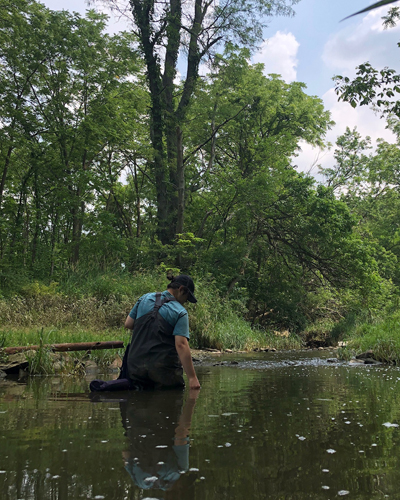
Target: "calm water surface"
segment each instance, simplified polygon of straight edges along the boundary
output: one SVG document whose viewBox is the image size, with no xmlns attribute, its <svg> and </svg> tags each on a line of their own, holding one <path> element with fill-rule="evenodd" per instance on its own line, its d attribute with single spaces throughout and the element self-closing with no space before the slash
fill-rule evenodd
<svg viewBox="0 0 400 500">
<path fill-rule="evenodd" d="M 400 423 L 400 370 L 393 367 L 373 367 L 326 363 L 326 355 L 303 353 L 267 353 L 237 357 L 233 355 L 216 358 L 197 368 L 202 387 L 197 399 L 191 398 L 189 392 L 124 393 L 104 395 L 97 401 L 88 397 L 88 381 L 69 378 L 32 377 L 25 385 L 12 380 L 0 381 L 0 500 L 129 499 L 196 499 L 200 500 L 241 499 L 400 499 L 400 428 L 394 424 Z M 229 364 L 236 359 L 240 364 Z M 227 364 L 213 366 L 223 361 Z"/>
</svg>

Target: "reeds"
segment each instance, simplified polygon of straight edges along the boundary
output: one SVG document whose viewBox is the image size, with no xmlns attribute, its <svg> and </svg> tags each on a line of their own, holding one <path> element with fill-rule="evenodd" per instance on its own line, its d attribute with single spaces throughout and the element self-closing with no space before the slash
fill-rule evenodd
<svg viewBox="0 0 400 500">
<path fill-rule="evenodd" d="M 82 342 L 104 340 L 128 340 L 129 335 L 122 325 L 132 306 L 143 293 L 166 290 L 167 282 L 164 274 L 156 273 L 141 273 L 134 275 L 127 273 L 73 275 L 65 283 L 46 286 L 36 282 L 29 286 L 25 286 L 20 295 L 7 298 L 0 299 L 0 342 L 7 346 L 70 342 Z M 253 327 L 234 309 L 234 304 L 221 296 L 213 283 L 196 279 L 196 288 L 197 304 L 188 306 L 191 339 L 190 343 L 193 348 L 211 347 L 221 349 L 250 350 L 258 347 L 295 348 L 302 347 L 298 337 L 282 338 Z M 45 373 L 48 368 L 44 347 L 39 354 L 35 355 L 30 364 Z M 90 355 L 104 365 L 112 361 L 112 354 L 96 352 Z"/>
<path fill-rule="evenodd" d="M 400 365 L 400 312 L 397 312 L 383 319 L 370 322 L 364 322 L 359 324 L 355 324 L 353 329 L 347 332 L 345 338 L 348 342 L 347 346 L 340 349 L 337 355 L 344 359 L 348 359 L 355 355 L 371 350 L 374 354 L 375 359 L 387 363 Z"/>
</svg>

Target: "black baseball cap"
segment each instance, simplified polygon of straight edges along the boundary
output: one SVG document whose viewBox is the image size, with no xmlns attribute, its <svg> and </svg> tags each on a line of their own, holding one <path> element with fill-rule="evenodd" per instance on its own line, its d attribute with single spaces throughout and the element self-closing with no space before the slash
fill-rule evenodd
<svg viewBox="0 0 400 500">
<path fill-rule="evenodd" d="M 197 303 L 197 300 L 194 295 L 195 287 L 193 280 L 190 276 L 186 275 L 179 275 L 173 278 L 172 277 L 171 283 L 178 283 L 188 288 L 188 301 L 192 303 Z"/>
</svg>

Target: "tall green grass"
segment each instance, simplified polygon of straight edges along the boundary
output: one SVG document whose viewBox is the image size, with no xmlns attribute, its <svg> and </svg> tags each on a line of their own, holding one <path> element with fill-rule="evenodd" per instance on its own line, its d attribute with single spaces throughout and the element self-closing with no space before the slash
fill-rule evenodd
<svg viewBox="0 0 400 500">
<path fill-rule="evenodd" d="M 84 329 L 80 327 L 55 328 L 49 327 L 41 329 L 34 327 L 13 327 L 3 328 L 0 337 L 4 339 L 3 343 L 3 347 L 33 345 L 39 345 L 41 341 L 41 331 L 44 344 L 90 342 L 113 340 L 123 341 L 125 342 L 129 340 L 129 335 L 125 329 L 121 328 L 98 330 L 94 330 Z"/>
<path fill-rule="evenodd" d="M 383 362 L 389 363 L 400 364 L 400 312 L 397 312 L 383 319 L 367 322 L 355 323 L 344 338 L 347 342 L 346 347 L 342 348 L 340 354 L 345 359 L 369 350 L 373 351 L 375 358 Z"/>
<path fill-rule="evenodd" d="M 24 286 L 18 295 L 0 300 L 0 342 L 6 346 L 39 344 L 42 339 L 44 344 L 71 342 L 85 342 L 103 340 L 128 340 L 129 336 L 123 328 L 124 321 L 132 306 L 143 293 L 166 290 L 168 282 L 164 273 L 154 271 L 153 273 L 140 273 L 133 275 L 127 272 L 98 274 L 90 273 L 72 275 L 62 283 L 46 285 L 37 281 Z M 273 347 L 280 346 L 301 347 L 298 337 L 291 337 L 286 340 L 258 329 L 253 329 L 248 322 L 235 311 L 229 300 L 221 297 L 214 284 L 204 279 L 195 279 L 198 302 L 196 305 L 188 304 L 189 319 L 191 335 L 191 345 L 194 349 L 207 347 L 221 349 L 248 350 L 258 347 Z"/>
</svg>

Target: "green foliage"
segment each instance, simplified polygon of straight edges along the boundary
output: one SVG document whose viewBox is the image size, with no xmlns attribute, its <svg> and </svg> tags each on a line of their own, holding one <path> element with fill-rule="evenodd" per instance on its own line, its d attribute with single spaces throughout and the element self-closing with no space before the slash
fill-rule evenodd
<svg viewBox="0 0 400 500">
<path fill-rule="evenodd" d="M 348 342 L 347 346 L 342 349 L 341 355 L 347 358 L 365 351 L 372 350 L 377 359 L 386 363 L 400 364 L 400 313 L 397 311 L 396 313 L 375 321 L 363 322 L 355 325 L 352 330 L 345 338 Z"/>
<path fill-rule="evenodd" d="M 17 298 L 0 301 L 0 313 L 1 323 L 8 326 L 2 331 L 6 346 L 69 342 L 85 342 L 114 339 L 127 340 L 127 335 L 122 328 L 123 323 L 132 306 L 142 294 L 158 290 L 165 290 L 168 282 L 164 276 L 158 273 L 133 275 L 120 273 L 117 279 L 116 275 L 99 275 L 96 279 L 81 275 L 81 282 L 75 274 L 73 284 L 69 283 L 59 285 L 64 293 L 49 297 L 45 295 L 28 298 Z M 189 305 L 189 312 L 192 347 L 203 347 L 245 349 L 267 345 L 265 333 L 260 330 L 251 328 L 248 322 L 237 314 L 228 300 L 221 298 L 213 282 L 195 278 L 197 302 L 196 306 Z M 99 293 L 98 282 L 107 283 L 101 293 L 109 295 L 108 300 L 89 295 Z M 72 285 L 78 296 L 70 297 L 66 294 Z M 104 357 L 106 365 L 108 359 L 106 354 L 93 354 L 97 358 Z M 38 325 L 45 327 L 39 333 L 31 329 Z M 115 287 L 126 292 L 118 297 Z M 46 353 L 40 353 L 40 361 L 46 360 Z"/>
<path fill-rule="evenodd" d="M 58 294 L 57 290 L 58 282 L 51 282 L 48 286 L 35 280 L 34 282 L 23 286 L 20 291 L 21 295 L 27 297 L 38 298 L 48 296 L 53 296 Z"/>
<path fill-rule="evenodd" d="M 48 374 L 53 373 L 53 363 L 52 359 L 50 355 L 50 350 L 43 345 L 48 342 L 44 334 L 43 327 L 39 334 L 39 347 L 36 351 L 32 351 L 29 355 L 29 351 L 27 354 L 28 370 L 31 375 L 36 374 Z"/>
<path fill-rule="evenodd" d="M 296 171 L 295 158 L 302 142 L 323 147 L 325 135 L 333 123 L 321 100 L 308 95 L 302 82 L 285 83 L 278 75 L 265 76 L 263 65 L 250 65 L 251 45 L 261 36 L 262 13 L 290 13 L 292 2 L 232 2 L 207 13 L 192 30 L 189 5 L 165 20 L 165 29 L 150 48 L 143 32 L 139 41 L 132 33 L 105 34 L 106 16 L 90 11 L 85 16 L 52 11 L 33 1 L 17 0 L 0 17 L 0 211 L 0 320 L 5 329 L 54 329 L 53 340 L 65 330 L 104 333 L 108 328 L 121 336 L 121 325 L 134 302 L 144 293 L 166 288 L 165 272 L 193 274 L 201 297 L 196 308 L 189 308 L 194 345 L 241 349 L 266 344 L 265 330 L 327 336 L 356 310 L 376 318 L 384 304 L 393 300 L 400 282 L 400 204 L 399 147 L 382 142 L 372 155 L 369 140 L 350 130 L 338 139 L 333 167 L 324 170 L 326 186 Z M 363 104 L 374 102 L 387 112 L 394 110 L 397 75 L 389 70 L 381 73 L 363 64 L 354 84 L 342 80 L 346 99 Z M 192 35 L 186 81 L 174 85 L 182 22 Z M 213 56 L 208 77 L 198 80 L 198 64 L 207 54 Z M 163 70 L 158 64 L 157 44 L 166 44 L 169 62 Z M 141 23 L 142 3 L 135 0 L 131 5 L 136 23 Z M 222 54 L 215 53 L 214 38 L 219 40 Z M 400 135 L 399 124 L 392 119 L 390 127 Z M 149 18 L 149 31 L 158 28 Z"/>
<path fill-rule="evenodd" d="M 400 76 L 395 70 L 386 67 L 380 70 L 373 68 L 369 61 L 357 67 L 356 77 L 352 80 L 348 77 L 344 77 L 339 75 L 334 77 L 336 85 L 335 90 L 341 100 L 348 102 L 354 108 L 358 105 L 367 105 L 382 111 L 382 116 L 396 116 L 397 120 L 400 116 L 400 103 L 398 94 L 400 93 Z M 383 19 L 383 25 L 385 29 L 396 26 L 399 16 L 399 8 L 396 7 L 389 10 L 388 14 Z M 389 4 L 394 0 L 383 0 L 357 13 L 365 12 L 374 8 Z"/>
</svg>

